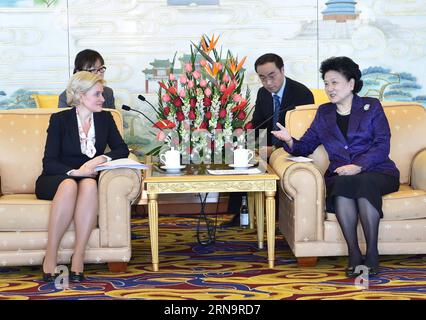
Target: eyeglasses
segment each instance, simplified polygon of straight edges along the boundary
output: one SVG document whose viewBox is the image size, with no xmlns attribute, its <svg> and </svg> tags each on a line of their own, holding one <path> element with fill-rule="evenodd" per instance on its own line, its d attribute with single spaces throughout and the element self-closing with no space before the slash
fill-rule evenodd
<svg viewBox="0 0 426 320">
<path fill-rule="evenodd" d="M 274 72 L 275 73 L 270 74 L 266 76 L 261 76 L 259 77 L 261 82 L 264 83 L 269 82 L 267 81 L 272 81 L 273 83 L 276 79 L 278 75 L 278 74 Z"/>
<path fill-rule="evenodd" d="M 104 66 L 102 66 L 99 68 L 85 69 L 84 71 L 90 72 L 93 73 L 104 73 L 106 71 L 106 67 Z"/>
</svg>

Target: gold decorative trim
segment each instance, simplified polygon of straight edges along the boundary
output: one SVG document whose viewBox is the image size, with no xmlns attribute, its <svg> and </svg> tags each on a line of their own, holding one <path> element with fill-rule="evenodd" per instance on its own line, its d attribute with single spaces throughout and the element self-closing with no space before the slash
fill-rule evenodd
<svg viewBox="0 0 426 320">
<path fill-rule="evenodd" d="M 227 182 L 221 181 L 216 182 L 189 182 L 173 183 L 169 182 L 161 183 L 147 183 L 147 193 L 185 193 L 208 192 L 227 192 L 246 191 L 251 192 L 272 191 L 276 190 L 276 181 L 231 181 Z"/>
<path fill-rule="evenodd" d="M 265 191 L 275 191 L 277 190 L 277 186 L 276 181 L 265 181 Z"/>
</svg>

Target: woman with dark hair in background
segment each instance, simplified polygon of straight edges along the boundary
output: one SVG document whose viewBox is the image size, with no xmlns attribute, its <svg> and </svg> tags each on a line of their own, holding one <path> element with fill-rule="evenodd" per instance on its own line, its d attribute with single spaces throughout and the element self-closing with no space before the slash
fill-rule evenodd
<svg viewBox="0 0 426 320">
<path fill-rule="evenodd" d="M 96 51 L 89 49 L 85 49 L 77 54 L 75 59 L 74 66 L 73 74 L 80 71 L 87 71 L 97 75 L 103 80 L 106 69 L 103 57 Z M 110 87 L 104 86 L 103 96 L 104 98 L 103 108 L 115 109 L 115 101 L 113 91 Z M 70 107 L 67 103 L 66 90 L 60 94 L 58 107 L 61 108 Z"/>
<path fill-rule="evenodd" d="M 382 195 L 397 191 L 399 187 L 399 172 L 394 163 L 389 157 L 390 147 L 390 128 L 382 106 L 378 99 L 358 96 L 363 84 L 359 67 L 354 61 L 347 57 L 332 57 L 322 62 L 320 70 L 330 102 L 319 106 L 314 121 L 300 140 L 291 137 L 288 131 L 282 126 L 278 124 L 280 130 L 272 132 L 277 138 L 285 142 L 284 149 L 293 155 L 308 156 L 322 143 L 329 156 L 330 164 L 325 174 L 327 195 L 326 199 L 327 211 L 335 213 L 348 247 L 349 260 L 346 274 L 350 277 L 356 277 L 361 273 L 355 270 L 358 265 L 367 265 L 370 275 L 378 274 L 379 263 L 378 240 L 379 221 L 383 217 L 382 206 Z M 357 232 L 358 216 L 361 222 L 367 245 L 366 255 L 363 259 L 358 243 Z"/>
</svg>

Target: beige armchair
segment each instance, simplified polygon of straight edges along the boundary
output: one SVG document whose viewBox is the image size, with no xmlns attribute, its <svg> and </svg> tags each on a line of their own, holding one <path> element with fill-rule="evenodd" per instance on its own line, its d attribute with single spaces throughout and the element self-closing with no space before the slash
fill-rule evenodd
<svg viewBox="0 0 426 320">
<path fill-rule="evenodd" d="M 400 191 L 383 196 L 384 217 L 380 223 L 379 236 L 379 251 L 381 255 L 396 254 L 426 254 L 426 109 L 421 105 L 415 103 L 397 102 L 384 102 L 383 106 L 391 128 L 391 148 L 390 157 L 396 164 L 400 172 Z M 279 228 L 301 266 L 314 266 L 319 256 L 340 256 L 347 255 L 347 247 L 335 215 L 325 212 L 325 187 L 323 175 L 330 162 L 323 146 L 319 146 L 310 157 L 315 161 L 311 163 L 295 163 L 285 159 L 289 156 L 281 147 L 271 155 L 270 164 L 280 177 L 279 190 Z M 314 119 L 317 105 L 300 106 L 286 114 L 286 126 L 293 137 L 300 138 Z M 362 230 L 359 224 L 358 233 L 361 248 L 365 251 L 365 241 Z"/>
<path fill-rule="evenodd" d="M 46 137 L 46 132 L 51 114 L 59 109 L 22 109 L 0 111 L 0 266 L 35 265 L 40 265 L 44 256 L 47 242 L 47 230 L 51 201 L 38 200 L 34 193 L 35 181 L 42 171 L 42 162 Z M 86 263 L 108 263 L 110 271 L 124 271 L 131 256 L 130 217 L 130 206 L 140 193 L 141 187 L 141 174 L 140 170 L 124 169 L 101 172 L 99 180 L 99 211 L 97 223 L 94 227 L 88 243 L 85 259 Z M 74 246 L 74 224 L 72 223 L 62 240 L 58 254 L 58 263 L 68 263 Z M 116 110 L 109 110 L 112 114 L 114 119 L 121 133 L 123 132 L 123 124 L 121 114 Z"/>
</svg>

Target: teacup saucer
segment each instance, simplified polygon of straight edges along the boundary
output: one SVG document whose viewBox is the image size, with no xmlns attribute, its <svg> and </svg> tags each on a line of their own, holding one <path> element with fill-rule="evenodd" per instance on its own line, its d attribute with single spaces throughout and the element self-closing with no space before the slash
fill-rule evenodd
<svg viewBox="0 0 426 320">
<path fill-rule="evenodd" d="M 254 166 L 254 164 L 248 163 L 250 164 L 246 164 L 242 166 L 234 164 L 229 164 L 229 166 L 233 168 L 237 168 L 241 169 L 248 168 Z"/>
<path fill-rule="evenodd" d="M 161 165 L 163 166 L 160 166 L 160 168 L 165 170 L 169 172 L 178 172 L 186 167 L 185 165 L 180 165 L 179 167 L 173 168 L 169 168 L 165 165 Z"/>
</svg>

